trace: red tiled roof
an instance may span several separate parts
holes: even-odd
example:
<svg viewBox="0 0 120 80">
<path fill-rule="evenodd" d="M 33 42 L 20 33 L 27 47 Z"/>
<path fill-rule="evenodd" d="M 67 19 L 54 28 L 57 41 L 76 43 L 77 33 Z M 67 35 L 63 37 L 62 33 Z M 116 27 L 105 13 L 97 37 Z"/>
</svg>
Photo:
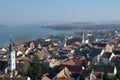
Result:
<svg viewBox="0 0 120 80">
<path fill-rule="evenodd" d="M 97 48 L 93 48 L 89 55 L 92 57 L 94 57 L 100 54 L 102 50 L 103 49 Z"/>
<path fill-rule="evenodd" d="M 102 47 L 104 47 L 108 44 L 106 43 L 92 43 L 93 46 Z"/>
<path fill-rule="evenodd" d="M 51 80 L 48 76 L 44 75 L 43 76 L 41 80 Z"/>
<path fill-rule="evenodd" d="M 61 67 L 67 67 L 70 72 L 73 73 L 80 73 L 81 69 L 82 71 L 82 66 L 78 66 L 66 65 L 61 65 Z"/>
<path fill-rule="evenodd" d="M 21 61 L 19 60 L 24 61 L 30 61 L 30 59 L 25 57 L 20 57 L 15 59 L 18 61 Z"/>
<path fill-rule="evenodd" d="M 110 65 L 92 65 L 91 68 L 94 72 L 105 72 L 105 71 L 109 73 L 114 73 L 114 66 Z"/>
<path fill-rule="evenodd" d="M 9 78 L 10 76 L 10 74 L 2 74 L 4 75 L 0 75 L 0 78 L 4 79 L 5 78 Z"/>
<path fill-rule="evenodd" d="M 18 46 L 17 49 L 18 47 L 18 51 L 25 52 L 26 50 L 26 48 L 22 46 Z"/>
<path fill-rule="evenodd" d="M 111 60 L 111 62 L 119 62 L 120 64 L 120 56 L 114 56 Z"/>
<path fill-rule="evenodd" d="M 64 65 L 81 65 L 82 64 L 82 60 L 76 60 L 70 59 L 72 60 L 67 61 L 61 64 Z"/>
<path fill-rule="evenodd" d="M 38 53 L 36 54 L 38 58 L 47 57 L 50 55 L 46 53 L 43 53 L 45 54 L 40 53 Z"/>
<path fill-rule="evenodd" d="M 63 62 L 62 65 L 75 65 L 75 61 L 73 60 L 68 60 L 70 61 Z"/>
<path fill-rule="evenodd" d="M 112 54 L 111 52 L 104 52 L 102 56 L 100 57 L 105 58 L 110 58 Z"/>
<path fill-rule="evenodd" d="M 0 70 L 4 70 L 7 66 L 7 61 L 0 61 Z"/>
<path fill-rule="evenodd" d="M 76 80 L 73 78 L 66 78 L 63 77 L 59 78 L 54 79 L 56 80 Z"/>
<path fill-rule="evenodd" d="M 99 79 L 102 78 L 101 73 L 99 72 L 95 72 L 94 71 L 93 76 L 95 79 Z"/>
</svg>

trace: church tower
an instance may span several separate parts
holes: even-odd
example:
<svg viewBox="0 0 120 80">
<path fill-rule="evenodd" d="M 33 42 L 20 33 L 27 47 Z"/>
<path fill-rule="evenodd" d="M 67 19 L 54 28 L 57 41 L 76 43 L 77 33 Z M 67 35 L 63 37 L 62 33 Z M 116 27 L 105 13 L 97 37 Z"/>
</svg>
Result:
<svg viewBox="0 0 120 80">
<path fill-rule="evenodd" d="M 8 54 L 8 70 L 11 74 L 12 77 L 14 72 L 14 71 L 16 68 L 16 61 L 15 52 L 12 41 L 12 35 L 10 35 L 10 42 Z"/>
<path fill-rule="evenodd" d="M 68 46 L 67 45 L 68 38 L 66 36 L 65 39 L 64 47 Z"/>
<path fill-rule="evenodd" d="M 85 42 L 85 39 L 84 32 L 82 32 L 82 44 L 86 43 Z"/>
</svg>

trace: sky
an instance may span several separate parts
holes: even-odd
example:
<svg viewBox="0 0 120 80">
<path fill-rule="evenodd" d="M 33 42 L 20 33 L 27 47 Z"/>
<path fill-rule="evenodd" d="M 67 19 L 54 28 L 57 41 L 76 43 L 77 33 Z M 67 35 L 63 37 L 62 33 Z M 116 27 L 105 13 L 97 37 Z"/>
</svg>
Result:
<svg viewBox="0 0 120 80">
<path fill-rule="evenodd" d="M 38 23 L 48 21 L 54 21 L 71 22 L 90 21 L 113 20 L 120 20 L 120 0 L 0 0 L 0 24 L 20 23 Z"/>
</svg>

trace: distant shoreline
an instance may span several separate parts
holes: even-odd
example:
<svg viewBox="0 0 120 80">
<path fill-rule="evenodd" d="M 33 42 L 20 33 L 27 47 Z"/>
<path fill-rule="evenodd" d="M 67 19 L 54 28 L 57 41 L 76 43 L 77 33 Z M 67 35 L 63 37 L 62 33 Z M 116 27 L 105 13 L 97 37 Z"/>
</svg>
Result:
<svg viewBox="0 0 120 80">
<path fill-rule="evenodd" d="M 71 25 L 54 25 L 42 26 L 42 28 L 47 28 L 55 30 L 61 30 L 65 31 L 68 30 L 66 31 L 71 30 L 107 30 L 110 29 L 108 30 L 113 29 L 111 30 L 116 29 L 120 29 L 120 24 L 92 24 L 94 25 L 90 24 L 91 25 L 87 24 L 79 24 L 75 25 L 77 24 L 73 24 Z"/>
</svg>

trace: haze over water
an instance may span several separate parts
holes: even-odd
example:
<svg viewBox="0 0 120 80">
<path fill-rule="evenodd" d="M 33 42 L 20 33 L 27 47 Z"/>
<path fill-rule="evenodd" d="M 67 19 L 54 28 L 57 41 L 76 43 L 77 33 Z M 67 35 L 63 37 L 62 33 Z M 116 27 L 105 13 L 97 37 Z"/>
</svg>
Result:
<svg viewBox="0 0 120 80">
<path fill-rule="evenodd" d="M 40 22 L 49 21 L 55 21 L 70 22 L 74 22 L 89 21 L 114 20 L 120 20 L 120 9 L 119 11 L 120 5 L 120 0 L 34 0 L 36 1 L 32 0 L 0 0 L 0 25 L 6 25 L 13 24 L 13 25 L 18 23 L 25 24 L 32 24 L 37 23 L 35 24 L 40 24 Z M 22 36 L 28 34 L 35 37 L 35 36 L 40 34 L 43 35 L 51 34 L 56 34 L 60 32 L 64 32 L 64 31 L 53 30 L 49 29 L 44 29 L 40 27 L 30 27 L 32 26 L 27 27 L 21 26 L 23 27 L 13 26 L 15 27 L 9 26 L 11 27 L 0 27 L 0 44 L 8 44 L 9 38 L 10 33 L 11 35 L 12 33 L 13 37 L 18 36 Z M 71 31 L 65 31 L 66 34 L 67 33 L 71 33 Z"/>
<path fill-rule="evenodd" d="M 43 28 L 39 26 L 20 26 L 14 27 L 16 26 L 7 26 L 3 27 L 0 27 L 0 44 L 8 45 L 9 41 L 9 35 L 12 34 L 14 39 L 16 36 L 21 36 L 22 37 L 26 35 L 30 35 L 34 40 L 38 35 L 46 36 L 50 34 L 58 35 L 56 34 L 61 33 L 63 32 L 67 34 L 74 32 L 72 31 L 60 31 L 62 30 L 58 31 L 60 30 L 56 30 L 45 28 Z"/>
</svg>

